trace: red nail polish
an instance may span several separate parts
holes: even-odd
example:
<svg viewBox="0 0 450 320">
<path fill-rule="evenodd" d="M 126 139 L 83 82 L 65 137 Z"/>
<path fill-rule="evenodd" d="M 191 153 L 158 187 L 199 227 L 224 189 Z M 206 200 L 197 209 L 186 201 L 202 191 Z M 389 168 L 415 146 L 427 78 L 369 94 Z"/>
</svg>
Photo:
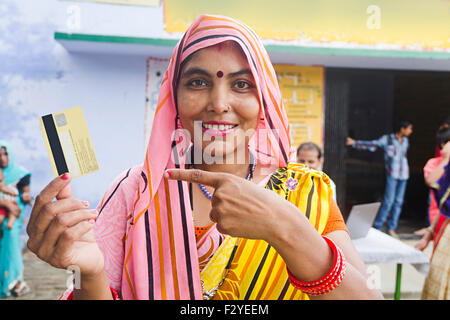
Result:
<svg viewBox="0 0 450 320">
<path fill-rule="evenodd" d="M 61 175 L 61 179 L 65 180 L 69 179 L 69 174 L 67 173 L 63 173 L 65 174 Z"/>
<path fill-rule="evenodd" d="M 171 177 L 171 172 L 170 171 L 166 171 L 168 177 Z"/>
</svg>

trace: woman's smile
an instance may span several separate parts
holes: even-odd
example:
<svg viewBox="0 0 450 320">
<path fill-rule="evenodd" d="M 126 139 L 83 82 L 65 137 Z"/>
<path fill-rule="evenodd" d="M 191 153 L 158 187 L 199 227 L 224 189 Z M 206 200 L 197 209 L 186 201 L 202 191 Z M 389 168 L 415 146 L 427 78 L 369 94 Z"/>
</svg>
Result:
<svg viewBox="0 0 450 320">
<path fill-rule="evenodd" d="M 238 124 L 228 123 L 230 122 L 212 121 L 206 121 L 202 122 L 202 131 L 206 134 L 212 136 L 225 136 L 233 132 L 238 126 Z"/>
</svg>

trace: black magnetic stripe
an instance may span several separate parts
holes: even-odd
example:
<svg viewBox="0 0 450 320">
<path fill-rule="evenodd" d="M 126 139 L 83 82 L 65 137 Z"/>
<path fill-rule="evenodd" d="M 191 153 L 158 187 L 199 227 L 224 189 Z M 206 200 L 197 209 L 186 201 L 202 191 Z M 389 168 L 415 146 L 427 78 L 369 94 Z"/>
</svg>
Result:
<svg viewBox="0 0 450 320">
<path fill-rule="evenodd" d="M 123 181 L 128 178 L 131 167 L 127 172 L 124 178 L 122 178 L 116 186 L 112 193 L 111 194 L 108 198 L 104 203 L 99 212 L 99 213 L 98 217 L 107 204 L 118 189 L 118 188 Z"/>
<path fill-rule="evenodd" d="M 313 182 L 312 187 L 308 195 L 307 203 L 306 214 L 305 214 L 308 219 L 309 219 L 311 208 L 312 197 L 314 192 L 314 184 Z M 312 176 L 311 179 L 313 179 Z"/>
<path fill-rule="evenodd" d="M 59 138 L 54 121 L 52 114 L 42 116 L 43 123 L 54 160 L 58 175 L 61 175 L 69 171 L 67 165 Z"/>
<path fill-rule="evenodd" d="M 267 245 L 267 247 L 263 257 L 258 267 L 256 272 L 248 289 L 244 298 L 244 300 L 248 300 L 255 286 L 262 269 L 266 260 L 271 247 L 270 245 Z"/>
<path fill-rule="evenodd" d="M 193 283 L 193 272 L 191 262 L 191 256 L 189 244 L 189 240 L 187 227 L 186 214 L 182 181 L 178 179 L 177 183 L 180 201 L 181 216 L 183 229 L 183 235 L 185 250 L 186 261 L 186 265 L 188 276 L 188 282 L 189 288 L 190 298 L 192 301 L 195 297 Z M 175 168 L 179 169 L 180 167 L 178 161 L 178 153 L 175 142 L 172 143 L 172 148 L 174 151 L 174 158 Z"/>
<path fill-rule="evenodd" d="M 280 294 L 280 295 L 277 300 L 283 300 L 284 296 L 285 296 L 287 291 L 289 287 L 290 281 L 291 280 L 287 279 L 285 284 Z"/>
<path fill-rule="evenodd" d="M 145 220 L 146 242 L 147 252 L 148 274 L 148 281 L 149 287 L 148 291 L 149 295 L 149 300 L 154 300 L 154 291 L 153 274 L 152 253 L 151 245 L 150 228 L 149 220 L 148 215 L 148 209 L 145 213 Z"/>
</svg>

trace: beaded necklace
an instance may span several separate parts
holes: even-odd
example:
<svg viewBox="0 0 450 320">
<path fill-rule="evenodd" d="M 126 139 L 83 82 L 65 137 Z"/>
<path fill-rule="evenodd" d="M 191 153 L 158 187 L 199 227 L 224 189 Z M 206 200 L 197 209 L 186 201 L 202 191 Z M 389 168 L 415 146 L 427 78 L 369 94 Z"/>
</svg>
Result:
<svg viewBox="0 0 450 320">
<path fill-rule="evenodd" d="M 248 174 L 246 178 L 248 181 L 252 179 L 253 175 L 256 165 L 254 158 L 250 152 L 250 159 L 251 163 L 249 166 L 249 170 Z M 198 183 L 199 187 L 206 197 L 211 200 L 212 198 L 212 194 L 206 189 L 204 185 Z"/>
</svg>

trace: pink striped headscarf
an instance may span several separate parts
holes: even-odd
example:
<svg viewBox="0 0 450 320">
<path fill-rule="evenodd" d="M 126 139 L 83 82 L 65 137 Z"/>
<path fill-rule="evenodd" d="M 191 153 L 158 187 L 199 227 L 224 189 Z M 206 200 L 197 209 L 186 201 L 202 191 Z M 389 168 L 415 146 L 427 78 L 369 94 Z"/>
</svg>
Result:
<svg viewBox="0 0 450 320">
<path fill-rule="evenodd" d="M 265 49 L 256 34 L 246 25 L 230 18 L 221 16 L 201 15 L 195 20 L 174 49 L 169 66 L 164 76 L 156 109 L 149 143 L 134 204 L 133 223 L 126 235 L 121 291 L 123 299 L 202 299 L 202 292 L 195 235 L 187 183 L 180 181 L 168 181 L 163 178 L 164 171 L 169 168 L 184 168 L 186 141 L 172 134 L 179 126 L 175 101 L 176 88 L 182 62 L 191 54 L 203 48 L 230 40 L 239 44 L 247 58 L 257 86 L 261 110 L 261 118 L 255 135 L 251 142 L 251 147 L 260 163 L 263 155 L 275 160 L 277 166 L 285 166 L 296 153 L 292 153 L 288 121 L 283 106 L 276 75 Z M 261 129 L 277 129 L 275 131 Z"/>
</svg>

